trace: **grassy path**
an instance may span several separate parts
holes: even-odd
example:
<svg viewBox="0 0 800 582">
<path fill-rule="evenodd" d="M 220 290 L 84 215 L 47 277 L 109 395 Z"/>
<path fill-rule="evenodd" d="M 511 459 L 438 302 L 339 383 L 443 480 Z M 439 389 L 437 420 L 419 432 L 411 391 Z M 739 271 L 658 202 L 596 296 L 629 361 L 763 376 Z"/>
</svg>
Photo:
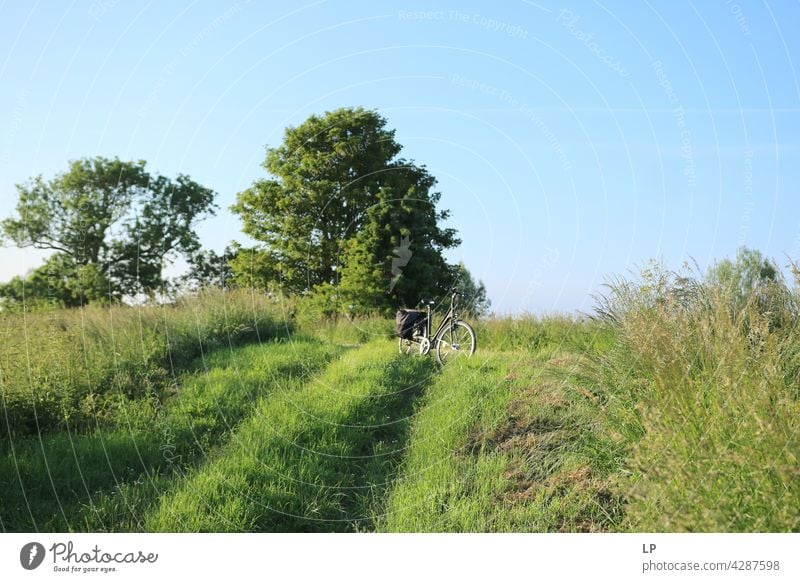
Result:
<svg viewBox="0 0 800 582">
<path fill-rule="evenodd" d="M 615 529 L 621 517 L 621 501 L 612 492 L 611 475 L 618 469 L 623 452 L 596 422 L 596 410 L 588 404 L 580 387 L 563 372 L 569 358 L 542 351 L 535 355 L 506 352 L 482 352 L 470 361 L 450 363 L 428 390 L 413 428 L 408 453 L 396 486 L 390 493 L 379 529 L 393 532 L 592 531 Z"/>
<path fill-rule="evenodd" d="M 62 432 L 16 440 L 0 450 L 0 490 L 4 492 L 0 512 L 0 525 L 4 531 L 62 531 L 69 530 L 112 531 L 141 529 L 141 513 L 187 469 L 226 441 L 233 430 L 251 413 L 255 403 L 287 381 L 298 381 L 318 371 L 341 351 L 327 343 L 299 338 L 287 343 L 271 343 L 215 352 L 205 359 L 205 371 L 185 377 L 177 395 L 163 405 L 147 400 L 122 400 L 112 419 L 104 421 L 97 429 L 81 434 Z"/>
<path fill-rule="evenodd" d="M 230 442 L 189 475 L 178 490 L 164 497 L 146 521 L 145 528 L 150 531 L 345 531 L 372 529 L 403 453 L 415 396 L 420 392 L 434 371 L 430 359 L 399 357 L 393 343 L 379 340 L 352 351 L 310 382 L 293 381 L 261 402 L 252 417 L 242 424 Z"/>
<path fill-rule="evenodd" d="M 623 452 L 598 421 L 598 409 L 568 368 L 577 356 L 571 349 L 541 347 L 527 352 L 481 351 L 476 358 L 437 370 L 431 358 L 399 356 L 394 343 L 381 339 L 347 349 L 327 341 L 297 337 L 290 342 L 256 345 L 211 353 L 196 373 L 184 376 L 176 394 L 164 404 L 143 400 L 125 400 L 97 429 L 81 434 L 58 433 L 19 440 L 0 454 L 0 490 L 4 491 L 0 524 L 5 531 L 449 531 L 591 531 L 615 529 L 621 521 L 622 503 L 611 482 L 619 470 Z"/>
</svg>

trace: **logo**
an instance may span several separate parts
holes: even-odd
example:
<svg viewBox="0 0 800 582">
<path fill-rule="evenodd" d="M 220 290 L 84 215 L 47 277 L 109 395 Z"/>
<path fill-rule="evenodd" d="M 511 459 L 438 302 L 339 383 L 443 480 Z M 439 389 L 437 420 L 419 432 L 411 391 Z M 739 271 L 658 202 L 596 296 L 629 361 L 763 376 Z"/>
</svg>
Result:
<svg viewBox="0 0 800 582">
<path fill-rule="evenodd" d="M 20 562 L 23 568 L 27 570 L 32 570 L 37 568 L 43 562 L 45 555 L 45 549 L 43 545 L 37 542 L 30 542 L 23 546 L 20 552 Z"/>
<path fill-rule="evenodd" d="M 414 253 L 410 250 L 411 242 L 407 236 L 401 238 L 400 246 L 393 249 L 393 253 L 397 256 L 392 257 L 391 273 L 393 277 L 392 277 L 388 293 L 391 293 L 397 283 L 402 275 L 402 268 L 406 266 Z"/>
</svg>

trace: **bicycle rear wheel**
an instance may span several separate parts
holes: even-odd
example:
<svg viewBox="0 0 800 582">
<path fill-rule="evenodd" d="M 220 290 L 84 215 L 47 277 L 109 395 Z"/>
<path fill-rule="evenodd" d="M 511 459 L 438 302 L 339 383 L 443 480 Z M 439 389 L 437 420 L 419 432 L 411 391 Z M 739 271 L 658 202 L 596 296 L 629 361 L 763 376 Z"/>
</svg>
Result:
<svg viewBox="0 0 800 582">
<path fill-rule="evenodd" d="M 398 340 L 398 345 L 399 353 L 404 354 L 410 354 L 416 352 L 417 348 L 413 342 L 404 338 L 400 337 Z"/>
<path fill-rule="evenodd" d="M 457 358 L 469 357 L 475 352 L 476 346 L 476 335 L 472 327 L 464 321 L 457 321 L 445 329 L 436 339 L 435 351 L 438 363 L 442 365 Z"/>
</svg>

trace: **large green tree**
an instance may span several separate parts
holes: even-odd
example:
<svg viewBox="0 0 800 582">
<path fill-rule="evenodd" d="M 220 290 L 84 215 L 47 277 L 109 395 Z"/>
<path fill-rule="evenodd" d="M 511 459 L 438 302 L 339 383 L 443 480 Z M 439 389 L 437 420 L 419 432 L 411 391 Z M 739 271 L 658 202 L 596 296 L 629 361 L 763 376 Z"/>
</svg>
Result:
<svg viewBox="0 0 800 582">
<path fill-rule="evenodd" d="M 190 256 L 200 248 L 195 226 L 199 219 L 214 212 L 214 192 L 181 174 L 174 180 L 147 172 L 144 161 L 125 161 L 95 157 L 71 162 L 69 169 L 49 181 L 39 176 L 26 184 L 18 185 L 17 216 L 0 222 L 0 235 L 21 247 L 31 247 L 53 251 L 46 264 L 24 278 L 17 278 L 0 287 L 0 294 L 6 304 L 22 301 L 23 288 L 32 303 L 47 301 L 69 306 L 94 301 L 115 301 L 141 293 L 151 295 L 163 289 L 167 282 L 163 273 L 164 267 L 178 256 Z"/>
<path fill-rule="evenodd" d="M 367 310 L 399 304 L 413 305 L 422 297 L 440 293 L 452 284 L 456 270 L 443 259 L 443 251 L 460 243 L 454 230 L 439 226 L 449 213 L 436 207 L 441 195 L 433 190 L 436 181 L 425 168 L 399 157 L 401 146 L 395 139 L 395 132 L 386 128 L 386 120 L 376 112 L 359 108 L 344 108 L 312 117 L 299 126 L 287 128 L 282 145 L 268 149 L 263 166 L 271 175 L 240 193 L 232 210 L 242 218 L 245 233 L 264 244 L 254 249 L 242 249 L 232 264 L 236 280 L 251 280 L 254 274 L 266 281 L 278 282 L 283 289 L 295 293 L 314 291 L 335 297 L 344 306 Z"/>
</svg>

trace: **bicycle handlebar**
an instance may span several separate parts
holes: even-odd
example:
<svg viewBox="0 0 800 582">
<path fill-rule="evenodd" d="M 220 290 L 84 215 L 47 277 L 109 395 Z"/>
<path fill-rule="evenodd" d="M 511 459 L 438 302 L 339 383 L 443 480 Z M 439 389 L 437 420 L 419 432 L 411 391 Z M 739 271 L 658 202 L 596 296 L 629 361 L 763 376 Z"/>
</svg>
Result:
<svg viewBox="0 0 800 582">
<path fill-rule="evenodd" d="M 431 305 L 431 306 L 436 304 L 436 301 L 431 299 L 421 299 L 418 303 L 417 305 Z M 460 291 L 453 291 L 451 297 L 452 301 L 455 301 L 456 297 L 463 295 Z"/>
</svg>

